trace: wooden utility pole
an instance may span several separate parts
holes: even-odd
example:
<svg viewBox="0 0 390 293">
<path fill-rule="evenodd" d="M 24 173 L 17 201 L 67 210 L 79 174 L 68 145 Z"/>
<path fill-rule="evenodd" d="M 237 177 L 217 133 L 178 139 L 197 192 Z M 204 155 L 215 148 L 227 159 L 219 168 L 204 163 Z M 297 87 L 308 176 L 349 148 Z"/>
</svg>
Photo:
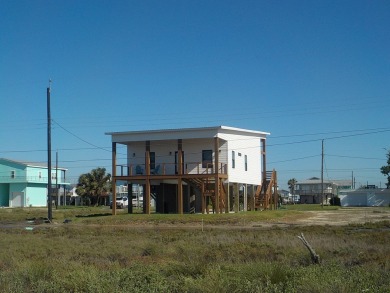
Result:
<svg viewBox="0 0 390 293">
<path fill-rule="evenodd" d="M 49 81 L 49 86 L 47 89 L 47 143 L 48 153 L 47 151 L 48 159 L 48 202 L 47 200 L 48 208 L 48 218 L 51 222 L 52 220 L 52 202 L 51 198 L 52 192 L 52 188 L 51 183 L 52 185 L 51 178 L 51 122 L 50 101 L 51 81 L 50 79 Z"/>
<path fill-rule="evenodd" d="M 321 203 L 323 209 L 324 190 L 323 173 L 324 169 L 324 141 L 322 138 L 322 152 L 321 159 L 322 157 L 321 168 Z"/>
<path fill-rule="evenodd" d="M 55 182 L 56 188 L 57 202 L 56 209 L 60 204 L 60 200 L 58 184 L 58 151 L 56 151 L 56 171 Z"/>
</svg>

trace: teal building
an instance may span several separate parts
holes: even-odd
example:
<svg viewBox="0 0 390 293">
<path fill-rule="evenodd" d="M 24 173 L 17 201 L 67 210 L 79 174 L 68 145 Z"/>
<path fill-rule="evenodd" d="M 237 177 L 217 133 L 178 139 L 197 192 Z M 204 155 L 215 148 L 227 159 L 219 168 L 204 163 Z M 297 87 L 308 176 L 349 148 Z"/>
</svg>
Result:
<svg viewBox="0 0 390 293">
<path fill-rule="evenodd" d="M 31 163 L 15 161 L 7 159 L 0 158 L 0 207 L 43 207 L 47 206 L 48 169 L 47 165 L 36 163 Z M 52 167 L 51 173 L 51 177 L 53 188 L 57 185 L 58 187 L 70 184 L 65 181 L 65 177 L 67 169 Z"/>
</svg>

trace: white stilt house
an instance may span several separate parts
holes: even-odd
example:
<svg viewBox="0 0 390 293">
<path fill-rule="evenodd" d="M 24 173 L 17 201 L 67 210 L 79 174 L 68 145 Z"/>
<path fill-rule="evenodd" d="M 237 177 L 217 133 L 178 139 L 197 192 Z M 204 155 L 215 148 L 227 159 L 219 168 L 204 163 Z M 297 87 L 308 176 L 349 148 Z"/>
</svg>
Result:
<svg viewBox="0 0 390 293">
<path fill-rule="evenodd" d="M 268 209 L 276 203 L 276 199 L 271 194 L 277 194 L 276 187 L 276 172 L 267 173 L 266 168 L 266 138 L 269 133 L 223 126 L 212 127 L 158 130 L 115 132 L 106 133 L 112 138 L 112 176 L 114 187 L 118 180 L 125 181 L 129 184 L 143 184 L 144 196 L 144 213 L 151 213 L 150 204 L 151 196 L 156 200 L 156 212 L 161 213 L 220 212 L 225 212 L 245 210 Z M 127 145 L 127 164 L 117 164 L 117 144 Z M 117 213 L 113 208 L 113 214 Z"/>
</svg>

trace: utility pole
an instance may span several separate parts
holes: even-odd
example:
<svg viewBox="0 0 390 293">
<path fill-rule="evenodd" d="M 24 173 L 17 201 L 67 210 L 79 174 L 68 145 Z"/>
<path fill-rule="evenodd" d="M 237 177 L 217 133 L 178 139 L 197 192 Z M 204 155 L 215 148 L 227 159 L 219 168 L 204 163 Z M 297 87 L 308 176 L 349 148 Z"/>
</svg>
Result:
<svg viewBox="0 0 390 293">
<path fill-rule="evenodd" d="M 58 185 L 58 151 L 56 151 L 56 175 L 55 179 L 56 189 L 57 201 L 57 205 L 56 207 L 57 209 L 60 204 L 59 188 Z"/>
<path fill-rule="evenodd" d="M 321 203 L 323 209 L 324 190 L 323 173 L 324 165 L 324 139 L 322 139 L 322 152 L 321 159 L 322 157 L 321 168 Z"/>
<path fill-rule="evenodd" d="M 49 79 L 49 86 L 47 89 L 47 143 L 48 153 L 47 151 L 48 159 L 48 218 L 51 223 L 52 219 L 52 202 L 51 198 L 52 192 L 52 188 L 51 183 L 52 185 L 51 178 L 51 122 L 50 101 L 51 79 L 50 81 Z"/>
</svg>

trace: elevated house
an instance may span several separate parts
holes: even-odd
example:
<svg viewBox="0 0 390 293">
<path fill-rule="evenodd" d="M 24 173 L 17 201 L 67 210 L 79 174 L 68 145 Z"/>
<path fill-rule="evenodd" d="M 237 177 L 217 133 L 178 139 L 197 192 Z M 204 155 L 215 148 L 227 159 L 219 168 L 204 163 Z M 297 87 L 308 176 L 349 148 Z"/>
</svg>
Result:
<svg viewBox="0 0 390 293">
<path fill-rule="evenodd" d="M 338 196 L 340 190 L 352 189 L 352 180 L 322 180 L 316 177 L 312 177 L 312 178 L 305 180 L 297 182 L 295 192 L 300 198 L 300 203 L 316 204 L 320 204 L 322 203 L 327 204 L 332 197 Z"/>
<path fill-rule="evenodd" d="M 47 206 L 48 169 L 46 165 L 37 163 L 20 162 L 2 158 L 0 158 L 0 206 L 7 207 L 40 207 Z M 70 185 L 65 180 L 65 173 L 67 169 L 61 168 L 53 168 L 51 174 L 52 184 L 59 186 Z M 56 200 L 54 196 L 52 200 Z"/>
<path fill-rule="evenodd" d="M 217 213 L 243 210 L 268 209 L 277 204 L 276 172 L 266 172 L 266 138 L 269 133 L 223 126 L 179 129 L 115 132 L 106 133 L 111 136 L 112 144 L 112 171 L 113 187 L 119 181 L 124 181 L 129 184 L 128 191 L 133 189 L 129 186 L 136 183 L 142 185 L 144 190 L 143 207 L 144 213 L 150 213 L 151 196 L 155 200 L 157 213 L 189 213 L 208 212 L 212 211 Z M 127 150 L 127 158 L 124 164 L 117 164 L 117 144 L 125 145 Z M 117 211 L 113 207 L 113 215 Z"/>
</svg>

